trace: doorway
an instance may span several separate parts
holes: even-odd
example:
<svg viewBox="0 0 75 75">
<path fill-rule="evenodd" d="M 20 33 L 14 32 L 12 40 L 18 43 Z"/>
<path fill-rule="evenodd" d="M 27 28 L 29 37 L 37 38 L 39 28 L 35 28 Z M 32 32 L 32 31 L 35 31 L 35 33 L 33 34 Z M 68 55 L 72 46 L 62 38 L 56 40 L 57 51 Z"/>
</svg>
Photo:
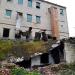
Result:
<svg viewBox="0 0 75 75">
<path fill-rule="evenodd" d="M 51 56 L 53 57 L 54 61 L 55 64 L 59 64 L 60 62 L 60 58 L 59 51 L 59 47 L 54 48 L 51 52 Z"/>
<path fill-rule="evenodd" d="M 49 54 L 47 53 L 45 53 L 41 55 L 41 63 L 44 64 L 42 65 L 49 64 Z"/>
<path fill-rule="evenodd" d="M 6 28 L 4 28 L 3 31 L 3 37 L 9 37 L 9 33 L 10 29 Z"/>
</svg>

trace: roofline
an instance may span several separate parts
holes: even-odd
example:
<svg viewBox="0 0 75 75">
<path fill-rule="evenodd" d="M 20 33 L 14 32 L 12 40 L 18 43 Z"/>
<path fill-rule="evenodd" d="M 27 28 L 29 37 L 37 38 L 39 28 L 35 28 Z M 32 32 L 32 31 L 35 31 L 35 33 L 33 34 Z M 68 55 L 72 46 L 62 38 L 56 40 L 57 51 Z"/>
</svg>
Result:
<svg viewBox="0 0 75 75">
<path fill-rule="evenodd" d="M 66 9 L 66 7 L 64 6 L 59 5 L 48 1 L 42 0 L 38 0 L 49 4 L 51 4 L 57 6 L 62 7 Z"/>
</svg>

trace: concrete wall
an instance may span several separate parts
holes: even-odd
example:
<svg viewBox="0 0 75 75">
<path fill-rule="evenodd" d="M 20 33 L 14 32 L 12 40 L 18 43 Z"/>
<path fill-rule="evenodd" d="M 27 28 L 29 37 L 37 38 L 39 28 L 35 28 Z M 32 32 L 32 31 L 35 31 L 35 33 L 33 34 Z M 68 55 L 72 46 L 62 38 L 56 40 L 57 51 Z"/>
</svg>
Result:
<svg viewBox="0 0 75 75">
<path fill-rule="evenodd" d="M 31 61 L 31 66 L 37 65 L 41 65 L 40 60 L 40 56 L 36 56 L 32 58 Z"/>
<path fill-rule="evenodd" d="M 36 28 L 32 30 L 34 31 L 32 33 L 34 38 L 35 31 L 36 32 L 41 30 L 39 29 L 46 29 L 47 30 L 46 33 L 48 34 L 52 34 L 51 29 L 50 14 L 48 11 L 48 7 L 49 8 L 53 5 L 51 4 L 37 0 L 33 0 L 32 7 L 28 7 L 27 3 L 28 5 L 28 0 L 24 0 L 23 5 L 19 5 L 18 2 L 18 0 L 12 0 L 12 2 L 7 2 L 7 0 L 1 0 L 0 9 L 0 26 L 1 30 L 3 28 L 5 27 L 6 28 L 10 27 L 8 28 L 13 29 L 11 30 L 13 34 L 10 34 L 10 38 L 13 38 L 14 37 L 13 33 L 14 35 L 14 31 L 16 27 L 16 19 L 17 11 L 20 12 L 24 13 L 23 14 L 23 19 L 21 27 L 21 30 L 25 31 L 28 29 L 25 27 L 31 27 Z M 67 9 L 63 8 L 64 10 L 64 14 L 65 12 L 63 19 L 63 21 L 65 21 L 64 25 L 63 23 L 64 28 L 61 27 L 62 23 L 60 23 L 60 20 L 62 20 L 62 17 L 59 16 L 60 14 L 58 15 L 59 17 L 59 21 L 58 19 L 59 23 L 60 34 L 60 38 L 64 37 L 65 34 L 65 37 L 68 37 L 68 33 L 67 35 L 68 31 L 67 23 L 66 14 L 66 10 Z M 7 17 L 5 14 L 5 10 L 7 9 L 12 10 L 12 16 L 11 17 Z M 32 23 L 27 22 L 27 14 L 32 14 Z M 39 16 L 41 16 L 41 23 L 40 24 L 36 24 L 36 15 Z M 36 6 L 36 2 L 40 2 L 40 9 L 37 9 Z M 58 10 L 58 14 L 60 11 L 59 9 L 62 7 L 58 6 L 57 5 Z M 0 29 L 1 34 L 2 32 Z M 2 38 L 2 33 L 1 35 Z"/>
<path fill-rule="evenodd" d="M 66 59 L 67 64 L 68 63 L 75 62 L 75 49 L 74 44 L 66 43 L 65 42 L 65 47 Z"/>
</svg>

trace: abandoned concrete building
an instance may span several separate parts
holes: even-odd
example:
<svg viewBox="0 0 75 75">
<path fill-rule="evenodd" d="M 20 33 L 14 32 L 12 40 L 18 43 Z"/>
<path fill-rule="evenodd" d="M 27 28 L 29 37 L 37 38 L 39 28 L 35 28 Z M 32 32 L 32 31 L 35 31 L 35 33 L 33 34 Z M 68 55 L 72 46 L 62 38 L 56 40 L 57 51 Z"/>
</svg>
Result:
<svg viewBox="0 0 75 75">
<path fill-rule="evenodd" d="M 40 66 L 44 65 L 53 64 L 57 64 L 66 60 L 65 56 L 64 47 L 64 42 L 61 42 L 62 39 L 70 37 L 69 36 L 68 25 L 67 20 L 66 7 L 59 5 L 43 0 L 0 0 L 0 38 L 3 39 L 25 39 L 29 41 L 31 38 L 31 40 L 34 39 L 39 40 L 41 39 L 48 42 L 47 39 L 51 40 L 50 43 L 49 47 L 46 52 L 42 51 L 39 55 L 40 51 L 36 52 L 34 51 L 32 55 L 28 55 L 30 56 L 28 60 L 25 60 L 25 57 L 24 60 L 21 62 L 19 62 L 15 63 L 21 66 L 26 67 L 26 68 L 29 67 L 36 65 Z M 13 52 L 16 51 L 16 54 L 17 52 L 16 48 L 14 48 Z M 60 41 L 60 43 L 56 43 L 58 42 L 59 39 Z M 19 53 L 19 48 L 18 51 Z M 51 48 L 50 46 L 51 44 Z"/>
<path fill-rule="evenodd" d="M 15 34 L 17 30 L 21 30 L 23 32 L 27 31 L 29 27 L 32 27 L 32 35 L 33 39 L 35 37 L 35 33 L 37 32 L 41 32 L 45 30 L 47 35 L 50 36 L 55 37 L 59 39 L 66 38 L 68 38 L 69 35 L 68 26 L 67 20 L 66 7 L 55 4 L 44 0 L 0 0 L 0 38 L 16 39 L 15 38 Z"/>
</svg>

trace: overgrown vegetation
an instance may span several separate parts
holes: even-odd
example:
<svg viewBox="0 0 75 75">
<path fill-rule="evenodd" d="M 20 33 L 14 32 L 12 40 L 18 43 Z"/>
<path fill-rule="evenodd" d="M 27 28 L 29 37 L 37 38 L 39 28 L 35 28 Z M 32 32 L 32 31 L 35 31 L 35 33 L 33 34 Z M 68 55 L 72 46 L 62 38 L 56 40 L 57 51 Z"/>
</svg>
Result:
<svg viewBox="0 0 75 75">
<path fill-rule="evenodd" d="M 68 64 L 64 66 L 62 70 L 59 70 L 59 73 L 58 71 L 59 75 L 75 75 L 75 63 L 70 63 L 72 64 Z"/>
<path fill-rule="evenodd" d="M 29 57 L 33 54 L 39 52 L 46 52 L 47 50 L 46 42 L 40 41 L 36 41 L 28 42 L 19 40 L 13 41 L 15 40 L 0 40 L 0 60 L 2 60 L 6 59 L 6 58 L 8 54 L 12 54 L 17 57 L 23 57 L 21 56 L 28 57 Z"/>
<path fill-rule="evenodd" d="M 69 63 L 71 64 L 66 64 L 60 67 L 63 67 L 61 68 L 60 68 L 57 74 L 58 75 L 59 72 L 59 75 L 75 75 L 75 63 Z"/>
<path fill-rule="evenodd" d="M 5 59 L 8 53 L 9 53 L 13 46 L 13 42 L 10 40 L 6 41 L 8 40 L 0 40 L 0 60 L 1 60 Z"/>
</svg>

